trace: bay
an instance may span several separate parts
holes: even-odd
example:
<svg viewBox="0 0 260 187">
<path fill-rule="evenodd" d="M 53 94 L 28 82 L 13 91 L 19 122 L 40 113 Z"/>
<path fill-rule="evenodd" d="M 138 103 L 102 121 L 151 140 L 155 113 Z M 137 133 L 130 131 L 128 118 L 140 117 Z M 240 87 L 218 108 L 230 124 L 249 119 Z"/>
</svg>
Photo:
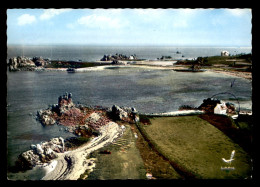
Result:
<svg viewBox="0 0 260 187">
<path fill-rule="evenodd" d="M 120 106 L 135 107 L 139 112 L 146 113 L 168 112 L 175 111 L 182 105 L 189 105 L 197 107 L 201 104 L 204 99 L 220 92 L 229 92 L 235 95 L 239 99 L 241 109 L 250 110 L 252 105 L 251 97 L 252 93 L 251 81 L 241 78 L 237 78 L 233 87 L 230 87 L 230 83 L 235 79 L 232 76 L 219 74 L 211 72 L 195 73 L 176 72 L 171 70 L 146 68 L 122 67 L 123 68 L 107 69 L 99 71 L 90 71 L 82 73 L 52 72 L 7 72 L 7 155 L 8 167 L 13 166 L 16 159 L 19 154 L 29 149 L 31 144 L 35 144 L 59 136 L 65 138 L 73 136 L 72 134 L 64 131 L 61 126 L 53 125 L 55 126 L 44 127 L 35 119 L 37 110 L 46 109 L 49 105 L 58 103 L 58 97 L 66 92 L 72 92 L 74 103 L 80 103 L 93 106 L 98 106 L 111 107 L 115 104 Z M 48 58 L 75 60 L 79 59 L 86 60 L 99 60 L 105 54 L 113 54 L 117 53 L 128 54 L 135 54 L 140 58 L 152 59 L 166 55 L 176 55 L 176 49 L 190 57 L 204 56 L 220 53 L 221 48 L 208 48 L 206 51 L 201 48 L 190 48 L 162 47 L 159 49 L 156 47 L 149 47 L 145 48 L 137 47 L 128 47 L 124 48 L 114 47 L 94 47 L 70 46 L 53 49 L 52 54 L 48 50 L 52 48 L 49 46 L 39 46 L 35 49 L 31 47 L 25 47 L 23 52 L 26 57 L 41 56 Z M 8 57 L 19 55 L 21 48 L 8 47 Z M 235 100 L 229 95 L 221 95 L 220 98 L 237 104 Z M 239 49 L 235 48 L 231 50 L 247 53 L 250 49 Z"/>
</svg>

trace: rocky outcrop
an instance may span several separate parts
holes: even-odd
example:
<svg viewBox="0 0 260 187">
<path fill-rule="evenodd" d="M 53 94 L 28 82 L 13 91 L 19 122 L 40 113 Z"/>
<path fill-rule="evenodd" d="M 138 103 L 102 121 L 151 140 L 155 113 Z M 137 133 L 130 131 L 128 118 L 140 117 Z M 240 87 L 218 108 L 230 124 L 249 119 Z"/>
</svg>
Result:
<svg viewBox="0 0 260 187">
<path fill-rule="evenodd" d="M 172 60 L 172 57 L 170 56 L 163 56 L 160 58 L 157 59 L 159 60 Z"/>
<path fill-rule="evenodd" d="M 8 63 L 9 69 L 9 71 L 17 71 L 18 69 L 18 67 L 17 58 L 10 58 Z"/>
<path fill-rule="evenodd" d="M 75 106 L 72 100 L 72 93 L 69 93 L 69 95 L 66 91 L 65 95 L 59 97 L 58 100 L 58 111 L 61 115 L 62 114 L 69 111 L 73 108 L 75 108 Z"/>
<path fill-rule="evenodd" d="M 53 138 L 48 141 L 40 143 L 35 145 L 33 144 L 31 145 L 31 149 L 23 153 L 18 156 L 18 162 L 20 166 L 24 169 L 30 169 L 37 165 L 41 165 L 50 161 L 58 157 L 57 153 L 62 153 L 66 150 L 65 149 L 64 139 L 61 137 L 57 138 Z"/>
<path fill-rule="evenodd" d="M 30 68 L 28 69 L 35 67 L 35 63 L 30 59 L 26 57 L 22 57 L 18 56 L 19 57 L 10 58 L 8 63 L 9 69 L 9 71 L 19 71 L 21 69 Z"/>
<path fill-rule="evenodd" d="M 47 125 L 53 125 L 57 122 L 51 117 L 52 111 L 49 109 L 45 110 L 42 110 L 38 111 L 37 116 L 38 114 L 38 119 L 40 120 L 42 124 Z"/>
<path fill-rule="evenodd" d="M 7 64 L 9 67 L 9 71 L 13 71 L 28 70 L 34 70 L 36 66 L 37 67 L 42 67 L 46 66 L 49 62 L 49 60 L 48 59 L 44 59 L 41 57 L 34 57 L 31 59 L 27 57 L 23 57 L 17 56 L 19 57 L 10 58 L 8 64 Z"/>
<path fill-rule="evenodd" d="M 44 59 L 41 57 L 33 57 L 32 61 L 34 62 L 37 67 L 42 66 L 42 67 L 46 66 L 49 62 L 49 60 L 48 59 Z"/>
<path fill-rule="evenodd" d="M 116 105 L 113 105 L 112 108 L 112 113 L 111 111 L 112 118 L 116 120 L 120 120 L 128 122 L 133 122 L 138 119 L 137 114 L 137 112 L 135 108 L 125 107 L 120 107 Z"/>
<path fill-rule="evenodd" d="M 113 60 L 111 63 L 111 64 L 116 65 L 127 65 L 127 62 L 123 61 Z"/>
<path fill-rule="evenodd" d="M 115 115 L 115 118 L 122 120 L 123 120 L 129 117 L 127 112 L 118 106 L 117 105 L 113 105 L 112 108 L 112 113 L 114 117 Z"/>
<path fill-rule="evenodd" d="M 117 54 L 113 55 L 104 55 L 102 59 L 100 60 L 102 61 L 106 61 L 121 60 L 136 60 L 137 58 L 135 54 L 133 55 L 128 56 L 120 54 L 115 53 Z"/>
<path fill-rule="evenodd" d="M 53 125 L 55 124 L 64 126 L 65 130 L 79 136 L 88 137 L 95 136 L 99 135 L 99 129 L 107 124 L 111 122 L 112 119 L 107 116 L 108 109 L 104 109 L 99 107 L 97 108 L 84 107 L 83 105 L 76 106 L 73 102 L 71 93 L 66 93 L 58 98 L 58 104 L 55 104 L 45 110 L 41 110 L 37 112 L 38 118 L 37 118 L 44 126 L 49 125 Z M 119 115 L 125 118 L 129 116 L 125 116 Z"/>
<path fill-rule="evenodd" d="M 114 105 L 110 108 L 106 108 L 98 107 L 94 108 L 81 105 L 75 105 L 72 100 L 72 93 L 66 93 L 58 98 L 58 103 L 51 106 L 47 109 L 38 111 L 38 119 L 45 125 L 51 125 L 55 124 L 62 125 L 61 128 L 78 136 L 76 137 L 72 137 L 65 140 L 61 137 L 57 138 L 53 138 L 48 141 L 40 143 L 35 145 L 31 145 L 31 149 L 19 155 L 18 162 L 21 169 L 31 169 L 35 166 L 39 165 L 43 165 L 58 157 L 62 153 L 66 151 L 71 151 L 88 142 L 92 143 L 96 145 L 101 142 L 101 143 L 112 137 L 120 132 L 118 124 L 113 121 L 118 120 L 133 123 L 139 120 L 136 109 L 128 107 L 121 107 Z"/>
<path fill-rule="evenodd" d="M 76 106 L 72 100 L 72 93 L 66 93 L 58 98 L 58 104 L 55 104 L 45 110 L 39 110 L 37 113 L 39 121 L 44 125 L 52 125 L 56 124 L 65 126 L 67 131 L 76 134 L 76 135 L 88 137 L 94 134 L 98 134 L 99 129 L 103 126 L 114 120 L 120 120 L 128 122 L 133 123 L 138 119 L 137 112 L 135 108 L 125 107 L 120 107 L 116 105 L 113 105 L 112 108 L 108 109 L 98 107 L 96 108 L 85 107 L 81 105 Z"/>
<path fill-rule="evenodd" d="M 57 115 L 60 116 L 63 114 L 68 117 L 76 117 L 80 115 L 80 116 L 82 115 L 79 109 L 75 107 L 75 106 L 72 100 L 72 95 L 70 92 L 69 95 L 66 91 L 65 95 L 59 97 L 58 100 L 58 104 L 55 104 L 53 105 L 49 108 L 45 110 L 40 110 L 37 112 L 38 120 L 44 125 L 52 125 L 56 123 L 58 121 L 54 118 L 57 118 Z"/>
</svg>

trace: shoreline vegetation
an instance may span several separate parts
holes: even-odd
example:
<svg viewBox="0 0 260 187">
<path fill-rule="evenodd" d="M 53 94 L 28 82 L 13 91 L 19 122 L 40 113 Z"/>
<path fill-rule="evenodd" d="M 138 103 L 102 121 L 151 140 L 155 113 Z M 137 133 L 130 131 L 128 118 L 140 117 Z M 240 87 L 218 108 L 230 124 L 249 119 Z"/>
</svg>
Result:
<svg viewBox="0 0 260 187">
<path fill-rule="evenodd" d="M 102 59 L 92 62 L 77 61 L 73 61 L 55 60 L 45 59 L 41 57 L 34 57 L 31 59 L 27 57 L 20 57 L 10 58 L 7 64 L 9 68 L 9 71 L 56 71 L 79 72 L 85 72 L 95 70 L 102 70 L 108 67 L 115 66 L 125 66 L 136 67 L 149 68 L 168 69 L 178 71 L 182 71 L 200 72 L 209 71 L 243 78 L 251 80 L 252 78 L 252 54 L 240 54 L 233 56 L 221 56 L 199 57 L 197 59 L 187 60 L 179 60 L 173 59 L 167 56 L 165 57 L 157 58 L 157 60 L 151 60 L 139 59 L 134 55 L 127 56 L 119 54 L 111 56 L 104 55 Z"/>
</svg>

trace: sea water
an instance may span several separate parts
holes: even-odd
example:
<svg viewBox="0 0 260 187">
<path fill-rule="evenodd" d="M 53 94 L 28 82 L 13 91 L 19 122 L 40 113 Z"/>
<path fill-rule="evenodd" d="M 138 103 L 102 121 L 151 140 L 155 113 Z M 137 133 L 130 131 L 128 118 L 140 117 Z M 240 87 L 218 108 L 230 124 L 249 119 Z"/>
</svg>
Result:
<svg viewBox="0 0 260 187">
<path fill-rule="evenodd" d="M 36 119 L 37 110 L 46 109 L 50 105 L 58 103 L 58 97 L 66 92 L 72 92 L 74 103 L 80 103 L 93 106 L 98 106 L 111 107 L 115 104 L 121 106 L 135 107 L 139 112 L 146 113 L 168 112 L 175 111 L 182 105 L 189 105 L 197 107 L 202 103 L 204 99 L 221 92 L 228 92 L 234 94 L 239 100 L 241 109 L 251 109 L 252 102 L 251 101 L 252 89 L 250 80 L 243 79 L 211 72 L 194 73 L 184 72 L 176 72 L 171 70 L 146 68 L 127 67 L 113 69 L 109 68 L 97 71 L 91 71 L 79 73 L 55 72 L 31 72 L 27 71 L 13 72 L 7 72 L 7 156 L 8 166 L 13 166 L 16 159 L 19 154 L 29 149 L 30 145 L 46 141 L 54 137 L 61 137 L 65 138 L 73 136 L 71 133 L 66 132 L 62 126 L 55 125 L 43 127 Z M 84 49 L 70 54 L 64 53 L 64 49 L 55 50 L 51 53 L 56 58 L 89 60 L 102 58 L 102 54 L 109 53 L 135 54 L 137 55 L 138 51 L 125 49 L 117 50 L 113 48 L 105 50 L 101 54 L 101 48 L 98 56 L 96 52 L 97 47 L 94 47 L 91 53 L 95 55 L 89 57 Z M 148 58 L 152 59 L 161 55 L 168 55 L 173 49 L 167 49 L 153 56 L 149 56 L 152 48 L 148 48 L 144 54 L 138 54 L 142 58 Z M 221 99 L 237 104 L 235 99 L 230 94 L 217 96 Z M 25 56 L 39 56 L 48 57 L 45 52 L 41 53 L 36 51 L 25 52 Z M 236 78 L 235 84 L 231 87 L 230 83 Z M 8 56 L 19 55 L 10 52 Z M 202 52 L 196 56 L 201 56 Z"/>
<path fill-rule="evenodd" d="M 70 45 L 43 45 L 39 46 L 35 45 L 26 46 L 20 45 L 9 45 L 7 51 L 8 49 L 8 58 L 19 56 L 24 56 L 28 57 L 41 56 L 45 58 L 56 60 L 58 59 L 63 60 L 70 60 L 95 61 L 100 60 L 105 54 L 109 55 L 113 55 L 117 53 L 129 56 L 135 54 L 139 59 L 143 59 L 154 60 L 163 56 L 170 56 L 175 59 L 192 59 L 196 58 L 200 56 L 204 57 L 209 56 L 219 56 L 224 49 L 230 52 L 230 55 L 234 55 L 242 53 L 251 53 L 251 47 L 187 47 L 165 46 L 98 46 Z"/>
</svg>

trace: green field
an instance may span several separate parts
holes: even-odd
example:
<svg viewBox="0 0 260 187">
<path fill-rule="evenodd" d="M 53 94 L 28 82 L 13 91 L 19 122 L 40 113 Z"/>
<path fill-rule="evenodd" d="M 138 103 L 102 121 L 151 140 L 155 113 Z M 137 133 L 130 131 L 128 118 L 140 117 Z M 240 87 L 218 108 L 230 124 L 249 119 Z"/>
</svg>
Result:
<svg viewBox="0 0 260 187">
<path fill-rule="evenodd" d="M 139 124 L 139 128 L 143 134 L 154 147 L 159 152 L 172 163 L 174 164 L 177 169 L 186 175 L 190 175 L 194 178 L 211 179 L 240 179 L 249 178 L 251 175 L 251 160 L 249 156 L 239 145 L 235 143 L 222 132 L 206 121 L 196 116 L 183 116 L 179 117 L 158 117 L 150 118 L 151 125 Z M 229 159 L 232 149 L 236 151 L 234 159 L 230 165 L 222 161 L 222 158 Z M 223 167 L 229 167 L 227 166 L 234 167 L 234 170 L 223 170 Z"/>
<path fill-rule="evenodd" d="M 187 65 L 198 64 L 198 63 L 205 68 L 211 68 L 217 65 L 228 66 L 224 69 L 229 69 L 231 68 L 233 70 L 237 68 L 243 69 L 240 71 L 251 71 L 250 66 L 252 66 L 252 54 L 237 54 L 239 55 L 229 56 L 215 56 L 203 57 L 199 57 L 195 60 L 180 60 L 175 64 L 183 65 Z"/>
<path fill-rule="evenodd" d="M 105 65 L 109 65 L 112 63 L 107 63 L 103 62 L 105 63 L 89 62 L 84 62 L 68 61 L 52 61 L 51 63 L 45 66 L 45 68 L 81 68 L 92 67 Z"/>
<path fill-rule="evenodd" d="M 138 150 L 135 145 L 135 138 L 130 128 L 130 125 L 125 125 L 126 129 L 123 135 L 113 144 L 104 147 L 94 152 L 89 156 L 97 158 L 96 166 L 93 172 L 89 174 L 88 180 L 102 180 L 125 179 L 146 179 L 146 171 L 143 164 L 143 161 Z M 101 152 L 106 150 L 111 152 L 111 154 L 103 154 Z"/>
</svg>

